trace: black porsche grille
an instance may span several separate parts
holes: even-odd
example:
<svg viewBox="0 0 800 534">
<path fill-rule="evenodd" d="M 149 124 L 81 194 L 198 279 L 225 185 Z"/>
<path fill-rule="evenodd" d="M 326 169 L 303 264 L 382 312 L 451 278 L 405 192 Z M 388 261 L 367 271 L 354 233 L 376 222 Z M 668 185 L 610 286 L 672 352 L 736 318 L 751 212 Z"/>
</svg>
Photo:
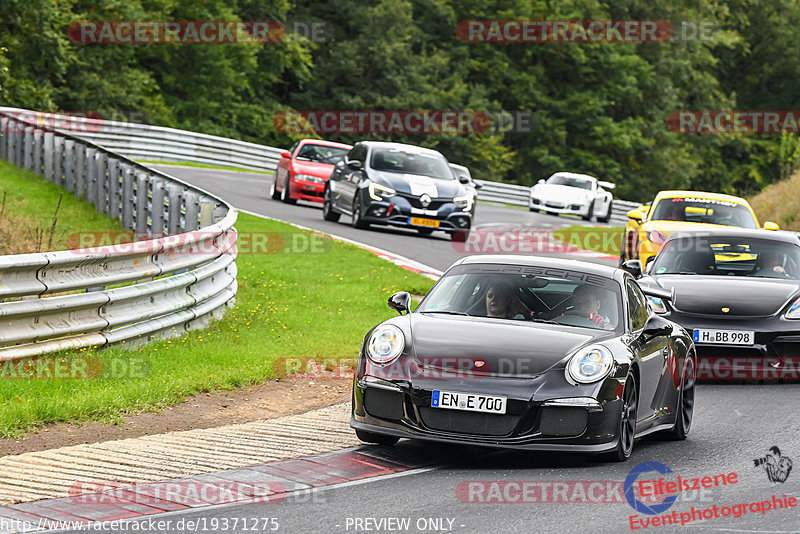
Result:
<svg viewBox="0 0 800 534">
<path fill-rule="evenodd" d="M 543 407 L 540 423 L 540 431 L 542 434 L 555 436 L 576 436 L 582 434 L 586 428 L 588 417 L 588 413 L 586 409 L 581 407 Z"/>
<path fill-rule="evenodd" d="M 516 416 L 507 414 L 503 415 L 471 412 L 464 412 L 455 410 L 421 407 L 419 409 L 422 420 L 427 427 L 436 430 L 469 434 L 476 434 L 494 436 L 502 436 L 510 434 L 514 429 L 518 419 Z"/>
</svg>

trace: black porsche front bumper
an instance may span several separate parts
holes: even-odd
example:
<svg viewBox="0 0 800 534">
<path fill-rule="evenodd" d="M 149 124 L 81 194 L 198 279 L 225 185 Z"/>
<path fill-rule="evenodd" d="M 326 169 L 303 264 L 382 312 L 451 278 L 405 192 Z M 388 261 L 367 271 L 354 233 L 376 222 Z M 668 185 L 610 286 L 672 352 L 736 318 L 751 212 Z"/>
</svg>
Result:
<svg viewBox="0 0 800 534">
<path fill-rule="evenodd" d="M 612 377 L 591 386 L 574 386 L 567 383 L 562 369 L 550 371 L 539 377 L 529 379 L 485 378 L 481 380 L 439 380 L 433 379 L 387 380 L 366 376 L 355 379 L 351 428 L 380 434 L 452 443 L 507 448 L 598 453 L 614 449 L 617 445 L 622 401 L 617 395 L 622 390 L 620 380 Z M 433 390 L 507 396 L 507 412 L 503 415 L 431 407 Z"/>
<path fill-rule="evenodd" d="M 780 316 L 766 317 L 749 317 L 745 318 L 692 315 L 673 311 L 664 317 L 681 325 L 692 335 L 695 329 L 704 329 L 754 332 L 754 343 L 750 345 L 736 345 L 704 343 L 695 338 L 695 345 L 698 361 L 697 378 L 703 380 L 779 379 L 792 380 L 800 380 L 800 320 L 786 319 Z"/>
</svg>

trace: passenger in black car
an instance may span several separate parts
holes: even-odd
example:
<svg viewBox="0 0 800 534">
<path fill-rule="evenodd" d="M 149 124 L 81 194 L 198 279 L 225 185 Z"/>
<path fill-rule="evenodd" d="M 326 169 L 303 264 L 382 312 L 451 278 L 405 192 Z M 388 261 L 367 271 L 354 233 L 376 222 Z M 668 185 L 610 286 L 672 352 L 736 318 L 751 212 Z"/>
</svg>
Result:
<svg viewBox="0 0 800 534">
<path fill-rule="evenodd" d="M 488 287 L 485 298 L 486 313 L 487 317 L 492 317 L 510 319 L 525 319 L 523 312 L 524 305 L 514 296 L 513 288 L 509 284 L 501 282 L 494 282 Z"/>
</svg>

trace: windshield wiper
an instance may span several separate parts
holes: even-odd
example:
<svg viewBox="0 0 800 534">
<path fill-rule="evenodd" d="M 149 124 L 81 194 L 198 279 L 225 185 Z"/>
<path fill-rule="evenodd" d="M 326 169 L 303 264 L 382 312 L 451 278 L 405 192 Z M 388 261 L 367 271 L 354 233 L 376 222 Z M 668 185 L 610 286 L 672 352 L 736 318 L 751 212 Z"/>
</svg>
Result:
<svg viewBox="0 0 800 534">
<path fill-rule="evenodd" d="M 471 316 L 471 315 L 465 312 L 445 310 L 426 310 L 421 312 L 422 313 L 446 314 L 453 315 L 467 316 Z"/>
<path fill-rule="evenodd" d="M 539 323 L 544 323 L 560 325 L 561 324 L 557 322 L 552 320 L 541 318 L 531 318 L 531 321 Z"/>
<path fill-rule="evenodd" d="M 654 273 L 657 274 L 662 275 L 669 274 L 690 275 L 697 275 L 697 273 L 688 271 L 665 271 L 667 272 L 658 273 Z"/>
</svg>

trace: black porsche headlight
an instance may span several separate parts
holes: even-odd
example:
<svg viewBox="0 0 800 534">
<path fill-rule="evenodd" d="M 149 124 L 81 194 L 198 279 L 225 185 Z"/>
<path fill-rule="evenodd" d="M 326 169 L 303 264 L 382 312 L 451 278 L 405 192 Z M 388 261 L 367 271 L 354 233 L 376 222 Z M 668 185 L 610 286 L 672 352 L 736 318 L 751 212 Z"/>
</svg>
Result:
<svg viewBox="0 0 800 534">
<path fill-rule="evenodd" d="M 404 337 L 401 330 L 397 327 L 393 325 L 384 325 L 376 328 L 370 337 L 367 347 L 367 355 L 373 362 L 383 365 L 392 362 L 401 354 L 404 347 Z"/>
<path fill-rule="evenodd" d="M 800 299 L 797 299 L 791 306 L 787 312 L 785 316 L 788 319 L 800 319 Z"/>
<path fill-rule="evenodd" d="M 614 360 L 610 351 L 602 345 L 592 345 L 576 352 L 571 358 L 567 366 L 567 372 L 570 378 L 576 382 L 589 384 L 597 381 L 608 375 L 613 365 Z"/>
</svg>

